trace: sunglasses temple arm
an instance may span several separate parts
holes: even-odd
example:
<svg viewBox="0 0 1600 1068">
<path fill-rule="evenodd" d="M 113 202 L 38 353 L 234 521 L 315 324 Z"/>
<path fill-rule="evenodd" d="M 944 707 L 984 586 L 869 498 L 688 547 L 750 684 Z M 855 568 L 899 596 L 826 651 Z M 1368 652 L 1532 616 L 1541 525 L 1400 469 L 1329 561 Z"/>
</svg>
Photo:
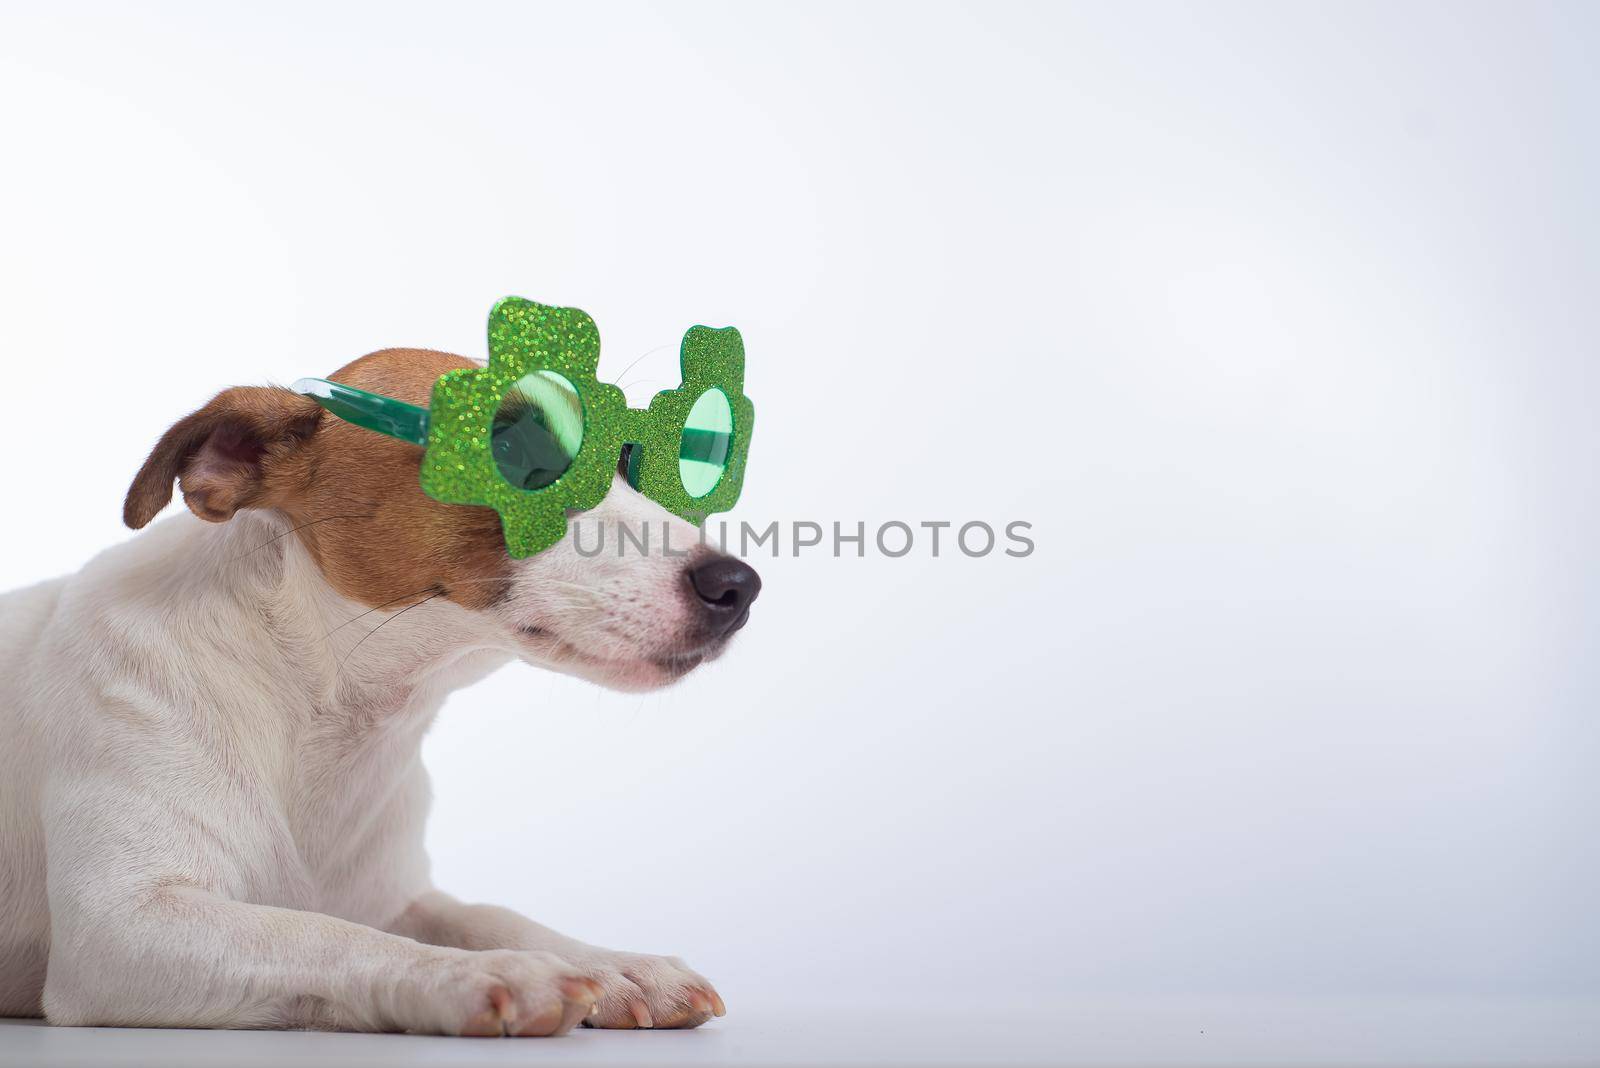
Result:
<svg viewBox="0 0 1600 1068">
<path fill-rule="evenodd" d="M 726 432 L 692 427 L 686 427 L 682 432 L 680 440 L 680 459 L 712 463 L 719 463 L 727 454 L 731 435 Z"/>
<path fill-rule="evenodd" d="M 725 432 L 689 427 L 683 430 L 680 440 L 680 460 L 720 463 L 727 454 L 731 435 Z M 640 447 L 635 443 L 629 443 L 627 447 L 626 479 L 633 488 L 639 489 L 641 476 Z"/>
<path fill-rule="evenodd" d="M 358 426 L 421 446 L 427 446 L 429 419 L 428 409 L 392 398 L 322 379 L 307 378 L 296 381 L 290 389 L 306 396 L 337 417 Z"/>
<path fill-rule="evenodd" d="M 428 444 L 429 410 L 382 395 L 322 379 L 307 378 L 296 381 L 291 388 L 296 392 L 308 397 L 332 414 L 355 425 L 421 446 Z M 726 454 L 730 436 L 727 432 L 690 427 L 683 430 L 680 443 L 680 459 L 713 463 Z"/>
</svg>

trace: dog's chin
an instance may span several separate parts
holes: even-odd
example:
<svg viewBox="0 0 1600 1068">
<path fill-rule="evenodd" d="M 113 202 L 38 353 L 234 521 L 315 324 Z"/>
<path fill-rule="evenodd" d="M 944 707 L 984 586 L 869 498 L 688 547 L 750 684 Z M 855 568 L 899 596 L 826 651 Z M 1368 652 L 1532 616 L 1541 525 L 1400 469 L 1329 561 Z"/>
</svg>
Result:
<svg viewBox="0 0 1600 1068">
<path fill-rule="evenodd" d="M 635 657 L 613 658 L 596 656 L 542 628 L 523 627 L 518 629 L 518 642 L 522 659 L 533 664 L 585 679 L 607 688 L 623 692 L 648 692 L 670 686 L 702 664 L 714 659 L 722 653 L 725 643 L 700 650 L 639 655 Z"/>
</svg>

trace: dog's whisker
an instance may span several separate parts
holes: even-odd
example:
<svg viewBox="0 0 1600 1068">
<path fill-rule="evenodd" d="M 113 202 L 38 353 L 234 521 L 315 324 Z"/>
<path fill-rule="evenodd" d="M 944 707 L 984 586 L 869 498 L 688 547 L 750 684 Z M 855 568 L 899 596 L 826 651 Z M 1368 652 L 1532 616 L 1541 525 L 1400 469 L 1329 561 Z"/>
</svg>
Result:
<svg viewBox="0 0 1600 1068">
<path fill-rule="evenodd" d="M 542 584 L 564 587 L 579 591 L 592 599 L 598 600 L 602 595 L 594 588 L 580 584 L 556 579 L 544 579 Z"/>
<path fill-rule="evenodd" d="M 641 362 L 654 353 L 665 351 L 669 346 L 658 346 L 642 353 L 626 366 L 612 380 L 619 383 L 618 388 L 626 392 L 626 385 L 620 384 L 625 376 Z"/>
<path fill-rule="evenodd" d="M 324 632 L 320 637 L 326 639 L 345 627 L 398 602 L 421 596 L 436 588 L 431 585 L 422 589 L 402 594 L 384 601 L 352 617 Z M 602 595 L 592 588 L 581 584 L 557 579 L 545 579 L 545 584 L 564 587 L 580 592 L 593 601 L 602 600 Z M 456 587 L 505 582 L 504 578 L 499 576 L 462 579 L 455 580 L 451 585 Z M 446 591 L 435 592 L 434 596 L 444 595 Z"/>
<path fill-rule="evenodd" d="M 360 639 L 340 661 L 335 670 L 335 678 L 337 679 L 343 667 L 366 640 L 390 622 L 412 610 L 442 595 L 444 591 L 439 590 L 393 614 L 380 623 Z"/>
<path fill-rule="evenodd" d="M 375 517 L 372 513 L 327 516 L 300 524 L 278 534 L 259 545 L 233 558 L 228 562 L 235 562 L 242 559 L 271 545 L 282 538 L 299 531 L 323 522 L 334 520 L 357 519 L 370 519 Z"/>
<path fill-rule="evenodd" d="M 373 613 L 381 610 L 395 603 L 422 595 L 435 588 L 431 585 L 420 590 L 401 595 L 381 603 L 356 616 L 349 619 L 324 633 L 321 637 L 325 639 L 344 627 Z"/>
</svg>

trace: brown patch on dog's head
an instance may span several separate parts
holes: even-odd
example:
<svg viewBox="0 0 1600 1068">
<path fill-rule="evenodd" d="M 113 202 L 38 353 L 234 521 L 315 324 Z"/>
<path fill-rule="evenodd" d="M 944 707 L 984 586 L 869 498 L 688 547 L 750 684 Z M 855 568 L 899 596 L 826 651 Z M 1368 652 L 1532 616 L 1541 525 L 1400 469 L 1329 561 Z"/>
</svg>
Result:
<svg viewBox="0 0 1600 1068">
<path fill-rule="evenodd" d="M 281 387 L 242 387 L 225 391 L 164 434 L 130 487 L 123 515 L 129 527 L 142 528 L 168 503 L 175 478 L 191 511 L 205 520 L 222 523 L 242 508 L 276 508 L 285 514 L 332 586 L 346 596 L 374 607 L 436 592 L 472 610 L 489 606 L 506 594 L 511 568 L 498 516 L 492 509 L 442 504 L 423 494 L 418 482 L 422 449 L 325 415 L 315 402 Z M 478 366 L 461 357 L 429 350 L 389 349 L 363 356 L 331 376 L 336 381 L 419 405 L 427 405 L 434 381 L 448 369 Z"/>
</svg>

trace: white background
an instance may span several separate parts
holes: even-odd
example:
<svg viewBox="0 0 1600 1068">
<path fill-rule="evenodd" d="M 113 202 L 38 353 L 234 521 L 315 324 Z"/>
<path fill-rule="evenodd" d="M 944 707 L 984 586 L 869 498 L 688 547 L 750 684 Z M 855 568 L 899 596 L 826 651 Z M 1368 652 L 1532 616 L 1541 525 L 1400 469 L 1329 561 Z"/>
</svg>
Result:
<svg viewBox="0 0 1600 1068">
<path fill-rule="evenodd" d="M 602 327 L 604 377 L 649 353 L 627 379 L 636 403 L 670 382 L 676 339 L 691 322 L 742 327 L 759 423 L 738 521 L 1028 520 L 1038 545 L 1031 558 L 933 556 L 755 559 L 767 584 L 750 626 L 726 660 L 659 696 L 617 696 L 517 665 L 450 702 L 426 745 L 438 797 L 429 833 L 439 885 L 609 945 L 685 954 L 729 999 L 898 1000 L 949 1006 L 1068 993 L 1600 996 L 1594 765 L 1600 760 L 1594 319 L 1597 285 L 1595 8 L 1479 4 L 1170 6 L 567 5 L 6 7 L 0 29 L 0 356 L 6 375 L 0 587 L 66 572 L 119 538 L 121 494 L 158 433 L 221 387 L 327 373 L 365 350 L 405 343 L 481 355 L 486 310 L 505 293 L 587 308 Z"/>
</svg>

